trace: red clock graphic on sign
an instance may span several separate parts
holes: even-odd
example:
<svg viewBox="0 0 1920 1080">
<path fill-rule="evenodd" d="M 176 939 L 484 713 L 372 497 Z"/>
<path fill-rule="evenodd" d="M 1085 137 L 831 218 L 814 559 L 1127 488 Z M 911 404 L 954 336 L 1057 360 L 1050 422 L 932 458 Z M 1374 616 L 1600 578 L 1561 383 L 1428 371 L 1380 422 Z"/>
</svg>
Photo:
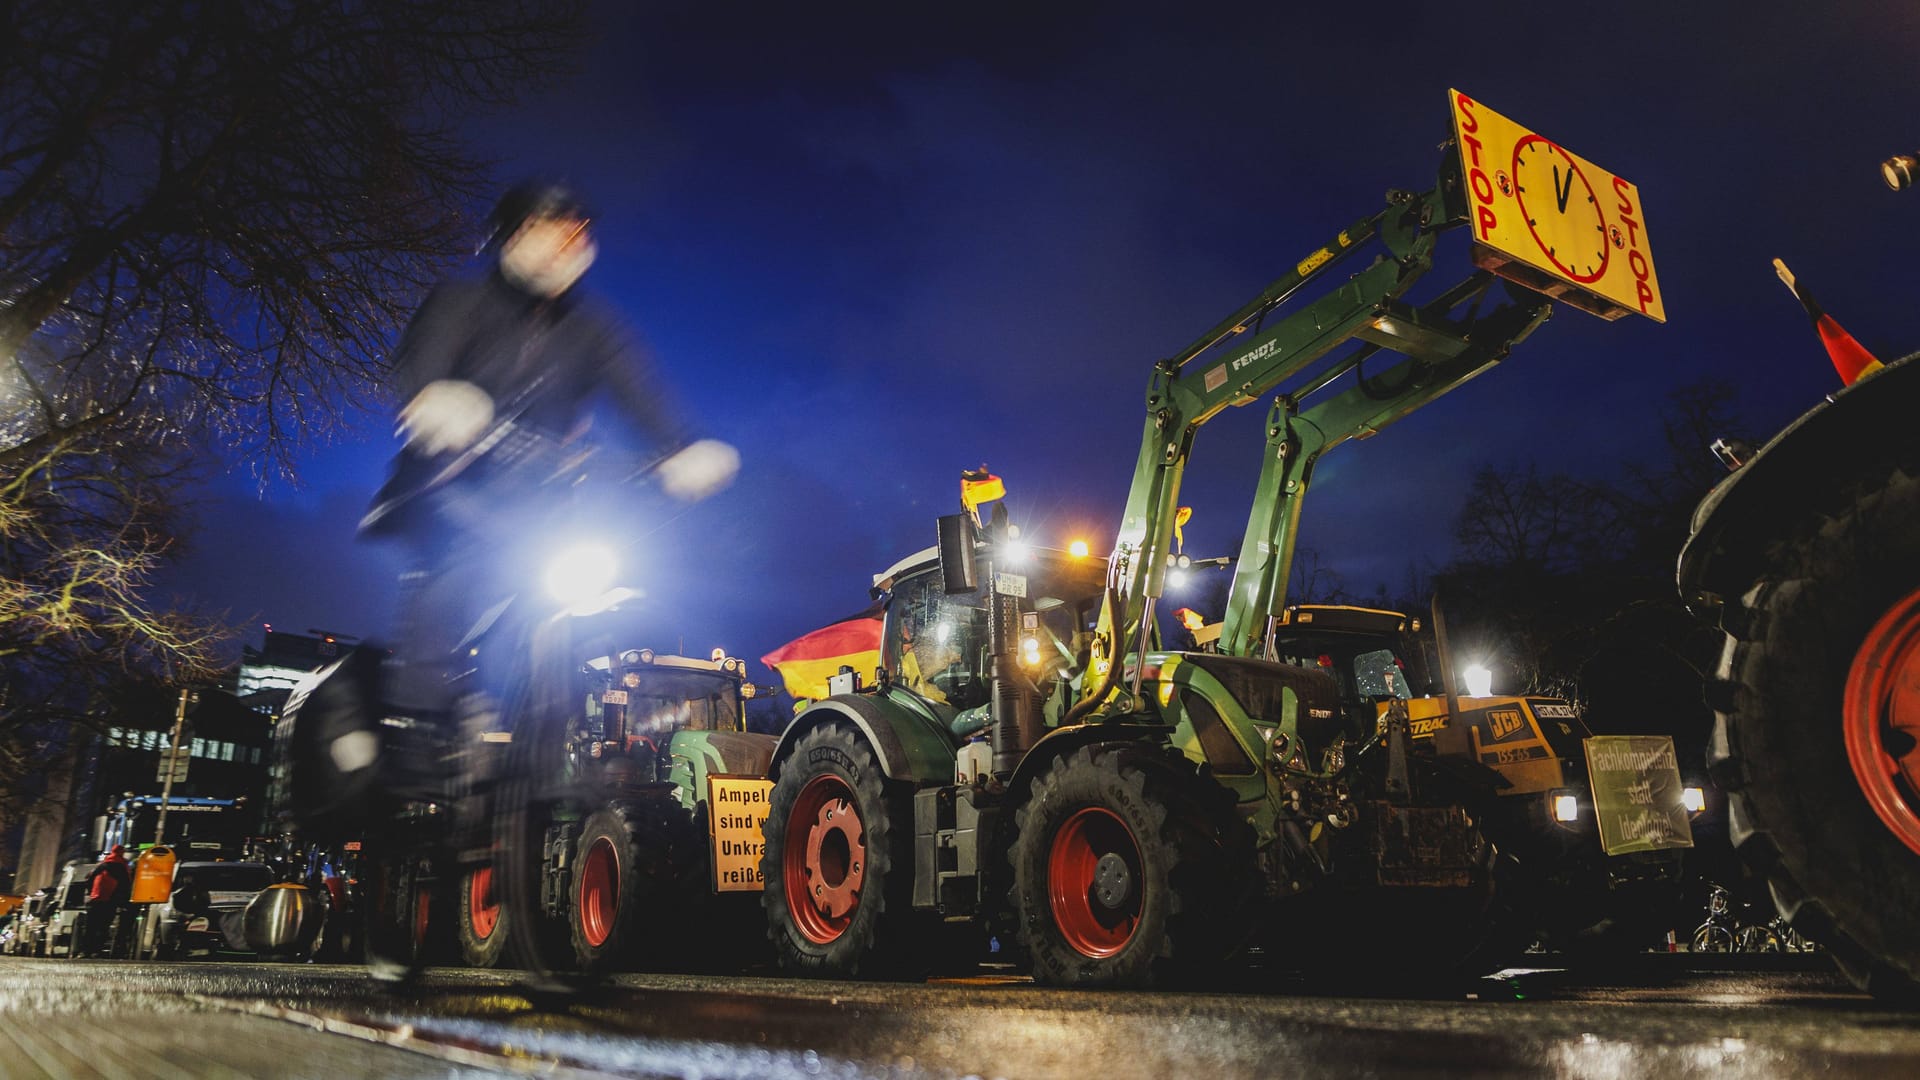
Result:
<svg viewBox="0 0 1920 1080">
<path fill-rule="evenodd" d="M 1576 161 L 1561 148 L 1539 135 L 1529 135 L 1516 142 L 1512 164 L 1515 198 L 1535 242 L 1546 257 L 1568 279 L 1585 285 L 1604 276 L 1610 255 L 1606 223 L 1596 192 Z"/>
</svg>

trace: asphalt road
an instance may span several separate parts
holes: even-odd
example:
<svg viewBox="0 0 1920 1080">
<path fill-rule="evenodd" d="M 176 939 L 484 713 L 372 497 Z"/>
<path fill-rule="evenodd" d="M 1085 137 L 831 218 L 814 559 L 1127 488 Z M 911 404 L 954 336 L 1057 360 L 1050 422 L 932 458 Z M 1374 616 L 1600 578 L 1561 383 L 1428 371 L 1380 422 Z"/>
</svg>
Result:
<svg viewBox="0 0 1920 1080">
<path fill-rule="evenodd" d="M 0 959 L 0 1076 L 436 1076 L 508 1073 L 560 1076 L 1113 1078 L 1331 1076 L 1779 1077 L 1920 1075 L 1920 1015 L 1889 1010 L 1854 992 L 1815 957 L 1787 957 L 1760 969 L 1736 956 L 1712 968 L 1698 958 L 1650 955 L 1602 977 L 1555 970 L 1518 972 L 1418 998 L 1333 996 L 1293 985 L 1274 992 L 1153 994 L 1058 991 L 995 976 L 907 985 L 653 975 L 622 977 L 594 991 L 565 996 L 527 992 L 503 974 L 438 969 L 403 992 L 379 989 L 357 968 L 224 962 L 157 965 Z"/>
</svg>

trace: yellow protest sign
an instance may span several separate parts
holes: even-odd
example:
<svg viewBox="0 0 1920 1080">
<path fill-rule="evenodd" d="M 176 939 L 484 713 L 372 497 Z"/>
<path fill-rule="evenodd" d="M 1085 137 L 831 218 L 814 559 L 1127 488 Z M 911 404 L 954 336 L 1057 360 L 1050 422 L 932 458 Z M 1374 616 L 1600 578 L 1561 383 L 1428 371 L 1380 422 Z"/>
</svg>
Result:
<svg viewBox="0 0 1920 1080">
<path fill-rule="evenodd" d="M 764 847 L 763 836 L 773 782 L 759 777 L 709 775 L 708 780 L 708 808 L 714 887 L 716 891 L 760 891 L 765 887 L 759 866 Z"/>
<path fill-rule="evenodd" d="M 1609 320 L 1635 312 L 1664 323 L 1664 305 L 1652 259 L 1639 194 L 1634 185 L 1453 89 L 1449 94 L 1477 266 Z"/>
</svg>

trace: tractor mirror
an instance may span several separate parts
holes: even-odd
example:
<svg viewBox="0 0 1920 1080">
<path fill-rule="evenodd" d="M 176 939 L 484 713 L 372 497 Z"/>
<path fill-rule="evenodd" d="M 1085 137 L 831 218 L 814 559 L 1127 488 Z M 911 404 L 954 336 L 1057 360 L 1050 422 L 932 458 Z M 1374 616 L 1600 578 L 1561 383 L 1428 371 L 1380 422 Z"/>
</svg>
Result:
<svg viewBox="0 0 1920 1080">
<path fill-rule="evenodd" d="M 938 549 L 944 593 L 951 596 L 969 595 L 978 591 L 979 583 L 974 553 L 977 528 L 972 515 L 963 513 L 938 517 Z"/>
<path fill-rule="evenodd" d="M 1411 697 L 1405 676 L 1392 650 L 1377 650 L 1359 655 L 1354 662 L 1354 670 L 1359 694 L 1366 699 L 1394 698 L 1405 700 Z"/>
</svg>

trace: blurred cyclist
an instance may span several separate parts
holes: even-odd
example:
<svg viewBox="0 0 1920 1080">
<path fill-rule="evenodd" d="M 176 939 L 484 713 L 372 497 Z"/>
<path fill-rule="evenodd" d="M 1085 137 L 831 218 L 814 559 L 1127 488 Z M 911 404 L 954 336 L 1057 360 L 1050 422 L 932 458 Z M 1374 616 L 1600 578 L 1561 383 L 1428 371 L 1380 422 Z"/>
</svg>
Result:
<svg viewBox="0 0 1920 1080">
<path fill-rule="evenodd" d="M 413 317 L 393 357 L 393 382 L 400 402 L 397 433 L 404 442 L 389 479 L 362 523 L 362 534 L 398 538 L 409 547 L 396 646 L 388 668 L 387 705 L 408 716 L 447 717 L 454 709 L 455 648 L 501 593 L 488 582 L 494 563 L 527 523 L 544 521 L 551 501 L 539 482 L 546 475 L 522 459 L 523 444 L 500 438 L 505 429 L 536 432 L 561 445 L 583 432 L 589 404 L 598 396 L 612 403 L 664 457 L 656 473 L 660 488 L 677 499 L 699 500 L 727 485 L 738 469 L 738 453 L 723 441 L 691 439 L 633 337 L 615 315 L 576 286 L 596 257 L 588 212 L 571 191 L 555 183 L 526 183 L 507 192 L 491 215 L 486 250 L 496 256 L 489 273 L 477 280 L 455 280 L 436 287 Z"/>
</svg>

